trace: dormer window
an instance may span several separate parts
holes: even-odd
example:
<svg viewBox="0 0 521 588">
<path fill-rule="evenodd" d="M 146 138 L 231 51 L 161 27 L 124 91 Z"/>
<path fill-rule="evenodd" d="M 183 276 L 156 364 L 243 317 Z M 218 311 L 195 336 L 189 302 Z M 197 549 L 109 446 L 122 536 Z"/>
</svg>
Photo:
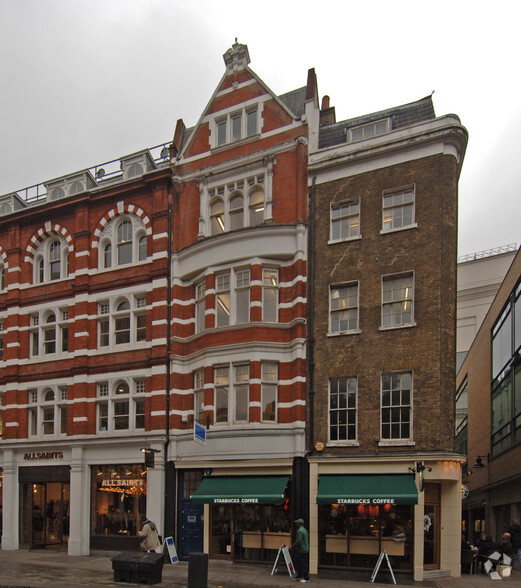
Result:
<svg viewBox="0 0 521 588">
<path fill-rule="evenodd" d="M 229 113 L 215 121 L 216 143 L 214 147 L 236 142 L 259 134 L 258 112 L 257 105 L 249 108 L 243 108 L 240 110 Z"/>
<path fill-rule="evenodd" d="M 354 127 L 348 130 L 347 142 L 352 142 L 359 141 L 387 133 L 390 129 L 390 119 L 384 119 L 367 124 Z"/>
</svg>

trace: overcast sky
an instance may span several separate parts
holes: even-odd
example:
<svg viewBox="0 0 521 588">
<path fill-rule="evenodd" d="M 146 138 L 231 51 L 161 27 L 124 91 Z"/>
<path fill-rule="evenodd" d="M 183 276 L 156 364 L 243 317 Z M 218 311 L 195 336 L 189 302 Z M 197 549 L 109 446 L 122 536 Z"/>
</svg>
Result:
<svg viewBox="0 0 521 588">
<path fill-rule="evenodd" d="M 471 135 L 460 180 L 459 255 L 521 242 L 521 129 L 519 12 L 516 0 L 491 2 L 457 0 L 413 1 L 330 0 L 326 2 L 302 0 L 265 0 L 261 2 L 222 0 L 0 0 L 0 149 L 1 155 L 0 194 L 5 194 L 171 140 L 178 117 L 189 127 L 195 124 L 225 70 L 222 56 L 236 38 L 249 46 L 252 68 L 277 95 L 305 85 L 309 67 L 316 69 L 320 96 L 328 94 L 340 120 L 411 102 L 433 93 L 436 115 L 456 113 Z"/>
</svg>

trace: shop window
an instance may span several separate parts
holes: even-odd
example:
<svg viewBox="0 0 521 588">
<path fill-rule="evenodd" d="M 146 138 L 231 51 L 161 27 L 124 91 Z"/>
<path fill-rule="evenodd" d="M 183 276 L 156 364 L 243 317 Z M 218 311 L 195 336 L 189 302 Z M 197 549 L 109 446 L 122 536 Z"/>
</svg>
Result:
<svg viewBox="0 0 521 588">
<path fill-rule="evenodd" d="M 331 504 L 318 506 L 318 524 L 319 566 L 373 570 L 382 550 L 386 551 L 391 559 L 393 570 L 412 570 L 412 547 L 414 542 L 413 507 L 409 505 L 394 505 L 388 504 L 381 506 L 364 504 L 354 505 Z"/>
<path fill-rule="evenodd" d="M 99 348 L 142 343 L 146 342 L 146 299 L 143 293 L 142 295 L 132 295 L 124 298 L 120 297 L 98 303 L 98 344 Z"/>
<path fill-rule="evenodd" d="M 99 266 L 104 269 L 122 266 L 142 261 L 146 261 L 147 257 L 147 237 L 144 222 L 138 217 L 134 215 L 122 215 L 109 222 L 103 231 L 100 237 L 99 254 Z"/>
<path fill-rule="evenodd" d="M 102 546 L 106 549 L 110 542 L 110 536 L 117 537 L 137 537 L 146 517 L 146 500 L 147 490 L 146 469 L 141 465 L 104 465 L 102 466 L 93 466 L 91 472 L 91 547 Z M 114 543 L 114 548 L 121 549 L 120 543 Z"/>
<path fill-rule="evenodd" d="M 62 436 L 67 434 L 67 387 L 43 387 L 45 388 L 29 390 L 28 395 L 29 437 Z"/>
<path fill-rule="evenodd" d="M 53 235 L 43 241 L 39 246 L 35 255 L 33 263 L 33 280 L 35 284 L 39 284 L 62 279 L 68 277 L 69 270 L 68 263 L 68 255 L 69 251 L 66 241 L 57 235 Z"/>
<path fill-rule="evenodd" d="M 215 424 L 231 424 L 248 422 L 249 418 L 249 364 L 230 365 L 215 367 Z"/>
<path fill-rule="evenodd" d="M 30 316 L 30 348 L 32 357 L 54 355 L 68 352 L 68 308 L 64 308 L 50 309 L 42 310 Z"/>
<path fill-rule="evenodd" d="M 97 431 L 101 433 L 126 432 L 145 429 L 145 380 L 135 379 L 125 380 L 121 379 L 109 382 L 98 382 L 97 387 Z"/>
</svg>

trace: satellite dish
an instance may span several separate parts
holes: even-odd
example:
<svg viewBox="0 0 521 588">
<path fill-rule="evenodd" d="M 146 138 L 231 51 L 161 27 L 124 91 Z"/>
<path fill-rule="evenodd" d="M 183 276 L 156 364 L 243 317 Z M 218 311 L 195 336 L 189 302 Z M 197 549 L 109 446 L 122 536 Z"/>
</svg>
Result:
<svg viewBox="0 0 521 588">
<path fill-rule="evenodd" d="M 99 168 L 96 173 L 96 178 L 100 179 L 101 178 L 105 175 L 105 170 L 103 168 Z"/>
<path fill-rule="evenodd" d="M 168 158 L 169 154 L 169 150 L 168 147 L 165 146 L 161 151 L 160 156 L 163 160 L 164 159 Z"/>
</svg>

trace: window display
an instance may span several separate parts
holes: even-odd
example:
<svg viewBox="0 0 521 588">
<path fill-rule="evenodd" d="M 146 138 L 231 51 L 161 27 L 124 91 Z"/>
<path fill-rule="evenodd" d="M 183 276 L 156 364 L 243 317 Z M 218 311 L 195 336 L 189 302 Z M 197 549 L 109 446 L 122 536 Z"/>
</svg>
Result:
<svg viewBox="0 0 521 588">
<path fill-rule="evenodd" d="M 115 466 L 92 466 L 92 498 L 91 521 L 91 535 L 97 535 L 108 536 L 112 535 L 137 537 L 145 519 L 146 511 L 146 469 L 141 465 L 119 465 Z"/>
</svg>

